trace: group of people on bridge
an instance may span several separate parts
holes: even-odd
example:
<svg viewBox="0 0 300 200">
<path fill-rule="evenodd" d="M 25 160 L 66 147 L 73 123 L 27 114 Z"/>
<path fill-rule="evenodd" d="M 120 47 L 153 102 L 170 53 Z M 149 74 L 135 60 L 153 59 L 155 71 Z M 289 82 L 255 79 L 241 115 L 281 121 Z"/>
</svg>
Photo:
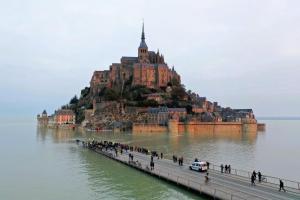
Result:
<svg viewBox="0 0 300 200">
<path fill-rule="evenodd" d="M 163 158 L 163 154 L 161 151 L 160 155 L 157 151 L 151 151 L 146 148 L 142 147 L 134 146 L 130 146 L 126 144 L 119 143 L 108 141 L 101 141 L 99 142 L 95 140 L 94 140 L 86 142 L 82 141 L 82 144 L 83 146 L 88 148 L 94 150 L 98 149 L 102 151 L 105 149 L 105 151 L 111 150 L 109 151 L 115 152 L 115 155 L 117 158 L 119 150 L 122 156 L 123 152 L 123 151 L 128 152 L 128 151 L 132 152 L 136 151 L 135 152 L 141 153 L 147 155 L 151 154 L 150 169 L 150 170 L 154 170 L 154 162 L 153 157 L 157 157 L 157 159 Z M 134 163 L 134 155 L 131 153 L 128 154 L 129 159 L 129 163 Z M 137 160 L 136 162 L 140 164 Z M 77 142 L 80 142 L 78 139 Z"/>
<path fill-rule="evenodd" d="M 252 172 L 251 179 L 251 185 L 255 185 L 255 181 L 257 178 L 258 175 L 258 181 L 261 182 L 262 180 L 262 175 L 260 171 L 259 170 L 257 174 L 255 170 Z"/>
<path fill-rule="evenodd" d="M 223 172 L 228 173 L 230 174 L 231 172 L 231 165 L 229 165 L 225 164 L 225 166 L 222 164 L 221 163 L 220 170 L 221 168 L 221 173 L 225 173 Z"/>
<path fill-rule="evenodd" d="M 179 157 L 179 158 L 175 155 L 173 155 L 173 162 L 175 163 L 179 162 L 178 163 L 179 166 L 183 166 L 183 156 Z"/>
<path fill-rule="evenodd" d="M 154 170 L 154 160 L 153 158 L 155 157 L 163 159 L 163 152 L 159 153 L 155 151 L 151 151 L 144 147 L 130 146 L 126 144 L 124 144 L 108 141 L 102 141 L 98 142 L 98 141 L 93 140 L 86 142 L 82 141 L 83 146 L 93 150 L 98 149 L 102 151 L 105 149 L 105 151 L 111 150 L 111 151 L 115 152 L 115 156 L 118 156 L 118 152 L 120 149 L 120 153 L 123 154 L 123 150 L 124 151 L 128 152 L 129 151 L 133 152 L 133 151 L 147 155 L 151 154 L 150 169 L 150 170 Z M 251 185 L 255 187 L 255 182 L 258 177 L 258 182 L 262 182 L 265 178 L 266 177 L 263 177 L 260 171 L 256 172 L 255 169 L 252 173 L 251 178 Z M 231 172 L 231 166 L 226 164 L 225 166 L 221 163 L 220 169 L 221 173 L 226 173 L 230 174 Z M 176 155 L 173 155 L 173 161 L 174 163 L 178 162 L 179 166 L 183 166 L 183 158 L 182 156 L 178 158 Z M 285 193 L 284 183 L 280 178 L 279 180 L 279 191 L 283 190 Z M 133 162 L 133 154 L 129 153 L 129 162 Z M 208 172 L 205 177 L 208 182 Z M 81 140 L 75 140 L 78 144 Z M 207 166 L 209 170 L 209 162 L 207 162 Z M 198 161 L 197 157 L 194 162 Z"/>
<path fill-rule="evenodd" d="M 258 176 L 258 181 L 259 183 L 263 181 L 266 178 L 264 177 L 263 177 L 260 171 L 256 172 L 255 169 L 252 173 L 251 178 L 251 185 L 254 186 L 256 185 L 255 182 L 257 179 Z M 280 178 L 279 181 L 279 191 L 283 190 L 285 193 L 286 191 L 284 187 L 284 183 Z"/>
</svg>

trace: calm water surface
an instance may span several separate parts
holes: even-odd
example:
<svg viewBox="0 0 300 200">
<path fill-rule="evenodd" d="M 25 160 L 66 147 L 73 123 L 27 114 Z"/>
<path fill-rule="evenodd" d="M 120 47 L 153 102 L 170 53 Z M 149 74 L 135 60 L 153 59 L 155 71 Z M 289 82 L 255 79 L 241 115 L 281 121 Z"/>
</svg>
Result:
<svg viewBox="0 0 300 200">
<path fill-rule="evenodd" d="M 199 195 L 190 193 L 177 187 L 129 168 L 85 149 L 79 147 L 73 142 L 74 138 L 85 139 L 92 138 L 102 140 L 111 140 L 146 147 L 153 150 L 162 151 L 168 158 L 175 154 L 191 159 L 196 157 L 207 160 L 217 164 L 231 164 L 231 167 L 248 170 L 258 169 L 266 174 L 300 181 L 300 162 L 299 157 L 300 133 L 300 121 L 294 120 L 266 120 L 267 127 L 266 132 L 254 134 L 187 134 L 173 135 L 156 133 L 134 134 L 129 133 L 123 134 L 84 133 L 62 130 L 37 129 L 35 120 L 1 120 L 0 125 L 0 136 L 1 140 L 0 151 L 0 199 L 28 199 L 32 200 L 49 199 L 146 199 L 202 199 Z"/>
</svg>

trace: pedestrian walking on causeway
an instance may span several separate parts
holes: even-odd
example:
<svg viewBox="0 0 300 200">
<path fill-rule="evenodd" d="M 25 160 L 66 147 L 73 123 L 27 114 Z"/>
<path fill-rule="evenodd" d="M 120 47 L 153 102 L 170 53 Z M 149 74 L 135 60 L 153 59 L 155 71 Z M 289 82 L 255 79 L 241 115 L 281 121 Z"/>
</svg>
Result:
<svg viewBox="0 0 300 200">
<path fill-rule="evenodd" d="M 260 183 L 262 179 L 262 175 L 260 171 L 258 171 L 258 179 Z"/>
<path fill-rule="evenodd" d="M 129 161 L 133 161 L 133 154 L 129 153 Z"/>
<path fill-rule="evenodd" d="M 176 163 L 177 161 L 177 156 L 173 155 L 173 162 Z"/>
<path fill-rule="evenodd" d="M 154 170 L 154 162 L 152 160 L 150 163 L 150 169 L 151 171 Z"/>
<path fill-rule="evenodd" d="M 226 174 L 228 170 L 228 166 L 226 165 L 225 165 L 225 172 Z"/>
<path fill-rule="evenodd" d="M 255 186 L 255 179 L 254 174 L 252 174 L 251 179 L 251 185 L 254 186 Z"/>
<path fill-rule="evenodd" d="M 252 174 L 254 177 L 256 181 L 256 175 L 257 175 L 255 171 L 255 169 Z"/>
<path fill-rule="evenodd" d="M 205 179 L 205 183 L 208 183 L 209 179 L 208 175 L 209 177 L 209 173 L 206 173 Z"/>
<path fill-rule="evenodd" d="M 285 193 L 286 191 L 284 188 L 284 184 L 282 180 L 279 180 L 280 184 L 278 185 L 280 186 L 279 191 L 283 190 Z"/>
<path fill-rule="evenodd" d="M 178 162 L 179 166 L 183 166 L 183 157 L 181 156 L 178 160 Z"/>
<path fill-rule="evenodd" d="M 222 163 L 220 167 L 221 169 L 221 173 L 223 173 L 224 169 L 224 167 Z"/>
<path fill-rule="evenodd" d="M 207 160 L 207 169 L 209 169 L 209 166 L 210 164 Z"/>
<path fill-rule="evenodd" d="M 229 175 L 231 172 L 231 167 L 232 166 L 228 165 L 228 171 Z"/>
<path fill-rule="evenodd" d="M 163 153 L 161 151 L 161 159 L 163 159 Z"/>
</svg>

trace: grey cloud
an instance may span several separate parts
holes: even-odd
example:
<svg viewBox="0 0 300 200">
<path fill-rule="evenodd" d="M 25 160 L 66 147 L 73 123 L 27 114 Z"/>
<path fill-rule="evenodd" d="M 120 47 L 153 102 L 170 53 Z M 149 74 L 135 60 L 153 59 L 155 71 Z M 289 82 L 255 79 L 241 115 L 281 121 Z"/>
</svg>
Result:
<svg viewBox="0 0 300 200">
<path fill-rule="evenodd" d="M 146 39 L 149 48 L 155 50 L 159 48 L 170 65 L 175 65 L 176 70 L 181 74 L 185 85 L 204 96 L 231 107 L 253 107 L 257 115 L 276 115 L 283 116 L 300 114 L 299 74 L 300 56 L 300 1 L 269 0 L 227 1 L 160 1 L 156 0 L 150 1 L 98 1 L 94 0 L 84 1 L 55 1 L 20 1 L 14 0 L 1 3 L 0 12 L 0 87 L 1 91 L 0 106 L 1 114 L 11 113 L 32 115 L 45 108 L 52 110 L 67 102 L 75 93 L 88 84 L 93 70 L 108 68 L 110 63 L 119 61 L 121 55 L 136 55 L 140 37 L 141 21 L 145 19 Z"/>
</svg>

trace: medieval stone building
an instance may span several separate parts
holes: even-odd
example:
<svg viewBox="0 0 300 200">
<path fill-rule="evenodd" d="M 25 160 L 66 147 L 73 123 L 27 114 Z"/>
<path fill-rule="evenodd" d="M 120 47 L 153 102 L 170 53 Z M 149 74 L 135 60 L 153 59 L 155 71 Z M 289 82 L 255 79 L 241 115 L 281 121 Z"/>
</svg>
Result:
<svg viewBox="0 0 300 200">
<path fill-rule="evenodd" d="M 102 88 L 106 87 L 111 88 L 115 86 L 122 86 L 122 84 L 127 83 L 131 84 L 133 86 L 140 85 L 145 86 L 149 88 L 166 88 L 168 83 L 175 79 L 180 84 L 180 77 L 174 69 L 174 67 L 171 69 L 164 60 L 164 56 L 157 51 L 157 52 L 147 50 L 149 49 L 145 41 L 144 25 L 143 23 L 142 31 L 141 40 L 140 44 L 138 48 L 138 57 L 122 57 L 120 63 L 114 63 L 110 66 L 109 70 L 99 71 L 95 71 L 90 82 L 91 89 L 94 95 L 101 91 Z"/>
</svg>

